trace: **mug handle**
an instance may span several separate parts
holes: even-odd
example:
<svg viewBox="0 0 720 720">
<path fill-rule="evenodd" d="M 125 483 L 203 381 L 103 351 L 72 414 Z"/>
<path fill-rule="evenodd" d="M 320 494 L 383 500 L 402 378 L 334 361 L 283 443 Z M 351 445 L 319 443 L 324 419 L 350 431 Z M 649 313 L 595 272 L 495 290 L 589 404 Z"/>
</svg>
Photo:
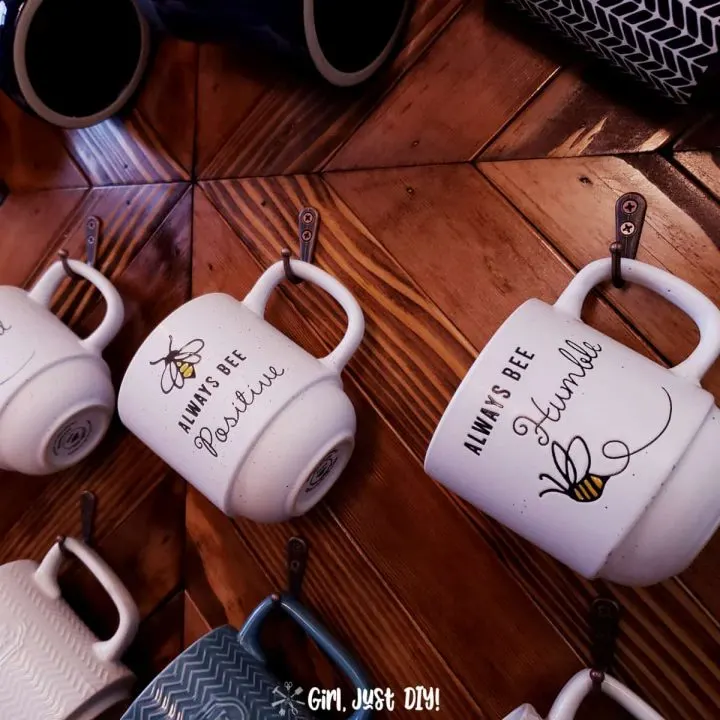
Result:
<svg viewBox="0 0 720 720">
<path fill-rule="evenodd" d="M 105 300 L 107 306 L 106 313 L 99 327 L 88 337 L 80 341 L 81 345 L 95 354 L 101 354 L 108 344 L 112 341 L 119 331 L 124 320 L 124 307 L 121 297 L 110 281 L 101 273 L 83 262 L 68 259 L 68 264 L 73 271 L 93 284 L 101 293 Z M 52 264 L 28 293 L 31 299 L 45 307 L 49 307 L 54 294 L 62 282 L 67 276 L 63 263 L 58 261 Z"/>
<path fill-rule="evenodd" d="M 104 662 L 118 662 L 135 637 L 139 623 L 139 611 L 129 592 L 118 577 L 99 555 L 82 542 L 69 537 L 64 539 L 64 548 L 80 560 L 95 577 L 106 591 L 114 603 L 118 612 L 119 624 L 117 631 L 109 640 L 96 642 L 93 646 L 93 650 L 98 659 Z M 34 579 L 41 591 L 55 601 L 62 596 L 58 582 L 58 576 L 63 560 L 63 552 L 58 542 L 49 551 L 34 574 Z"/>
<path fill-rule="evenodd" d="M 339 374 L 359 347 L 364 335 L 365 325 L 364 315 L 356 299 L 338 280 L 314 265 L 298 260 L 290 260 L 292 271 L 299 277 L 318 285 L 338 301 L 345 311 L 348 319 L 348 325 L 344 338 L 333 352 L 319 361 Z M 286 277 L 283 262 L 278 262 L 270 267 L 259 279 L 253 288 L 245 298 L 242 303 L 259 316 L 264 317 L 268 300 L 274 290 Z"/>
<path fill-rule="evenodd" d="M 720 355 L 720 311 L 712 301 L 690 284 L 662 269 L 635 260 L 621 259 L 622 274 L 625 279 L 655 291 L 682 310 L 692 318 L 700 331 L 700 342 L 688 358 L 674 367 L 670 371 L 697 384 Z M 611 278 L 612 260 L 608 258 L 592 262 L 582 269 L 570 283 L 553 307 L 579 320 L 585 299 L 594 286 Z"/>
<path fill-rule="evenodd" d="M 288 596 L 269 596 L 253 611 L 238 634 L 238 640 L 259 662 L 266 662 L 260 643 L 260 633 L 263 623 L 274 608 L 280 607 L 304 630 L 344 673 L 358 690 L 369 690 L 370 686 L 364 673 L 358 664 L 311 614 L 304 606 Z M 371 710 L 358 709 L 348 720 L 368 720 L 372 714 Z"/>
<path fill-rule="evenodd" d="M 586 669 L 577 673 L 565 686 L 555 701 L 546 720 L 573 720 L 580 706 L 586 697 L 592 692 L 593 684 L 590 670 Z M 643 700 L 624 685 L 614 678 L 606 675 L 601 687 L 602 691 L 639 720 L 663 720 L 665 719 Z"/>
</svg>

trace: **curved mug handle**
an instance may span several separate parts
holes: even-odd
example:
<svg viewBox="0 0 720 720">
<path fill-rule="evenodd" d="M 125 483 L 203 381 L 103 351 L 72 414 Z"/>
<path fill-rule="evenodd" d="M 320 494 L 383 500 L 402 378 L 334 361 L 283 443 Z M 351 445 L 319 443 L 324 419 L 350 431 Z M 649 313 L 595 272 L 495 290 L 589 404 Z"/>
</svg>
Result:
<svg viewBox="0 0 720 720">
<path fill-rule="evenodd" d="M 288 596 L 269 596 L 253 611 L 238 634 L 238 641 L 256 658 L 265 665 L 266 661 L 260 643 L 260 633 L 263 623 L 274 608 L 280 607 L 304 630 L 344 673 L 358 690 L 369 690 L 370 686 L 365 674 L 358 664 L 311 614 L 304 606 Z M 371 710 L 358 709 L 349 720 L 368 720 L 372 714 Z"/>
<path fill-rule="evenodd" d="M 688 358 L 674 367 L 670 371 L 697 384 L 720 355 L 720 311 L 712 301 L 690 284 L 664 270 L 635 260 L 621 259 L 622 273 L 625 280 L 639 284 L 656 292 L 685 312 L 694 320 L 700 332 L 700 342 Z M 598 283 L 611 279 L 612 260 L 608 258 L 590 263 L 579 272 L 558 299 L 553 307 L 579 319 L 587 295 Z"/>
<path fill-rule="evenodd" d="M 356 299 L 340 282 L 319 268 L 303 261 L 290 260 L 292 271 L 299 277 L 318 285 L 338 301 L 345 311 L 348 319 L 348 326 L 344 337 L 335 350 L 319 361 L 335 372 L 340 373 L 358 348 L 364 336 L 365 322 L 363 313 Z M 286 278 L 283 262 L 278 262 L 272 266 L 263 274 L 243 301 L 243 304 L 262 318 L 265 314 L 267 303 L 272 292 Z"/>
<path fill-rule="evenodd" d="M 116 289 L 103 274 L 83 262 L 68 259 L 68 264 L 73 271 L 87 280 L 100 291 L 107 305 L 106 314 L 98 328 L 87 338 L 80 341 L 81 345 L 91 352 L 101 354 L 108 344 L 112 341 L 119 331 L 124 320 L 124 308 L 122 300 Z M 44 307 L 49 308 L 53 295 L 67 275 L 62 262 L 58 261 L 52 264 L 28 293 L 30 298 Z"/>
<path fill-rule="evenodd" d="M 573 720 L 580 706 L 586 697 L 592 692 L 593 684 L 590 670 L 586 669 L 577 673 L 565 686 L 555 701 L 546 720 Z M 663 720 L 665 719 L 643 700 L 624 685 L 614 678 L 606 675 L 601 687 L 602 691 L 639 720 Z"/>
<path fill-rule="evenodd" d="M 93 646 L 93 651 L 100 661 L 107 662 L 119 661 L 122 656 L 135 637 L 139 623 L 139 611 L 129 592 L 118 577 L 99 555 L 82 542 L 69 537 L 64 540 L 64 548 L 80 560 L 94 576 L 106 591 L 117 608 L 119 619 L 119 625 L 115 634 L 109 640 L 96 642 Z M 56 543 L 49 551 L 34 574 L 34 579 L 41 591 L 54 600 L 62 596 L 58 583 L 58 576 L 63 560 L 63 553 L 60 543 Z"/>
</svg>

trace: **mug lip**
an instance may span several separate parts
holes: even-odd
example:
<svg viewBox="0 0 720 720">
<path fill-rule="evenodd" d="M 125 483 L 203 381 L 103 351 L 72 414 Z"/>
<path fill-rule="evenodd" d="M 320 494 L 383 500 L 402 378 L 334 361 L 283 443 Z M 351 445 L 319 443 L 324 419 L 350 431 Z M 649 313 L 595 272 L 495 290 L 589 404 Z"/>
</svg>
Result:
<svg viewBox="0 0 720 720">
<path fill-rule="evenodd" d="M 306 40 L 311 58 L 318 71 L 332 84 L 341 87 L 350 87 L 361 83 L 369 79 L 385 62 L 391 54 L 398 39 L 403 30 L 410 11 L 410 0 L 404 0 L 404 4 L 400 19 L 393 33 L 385 47 L 375 60 L 364 68 L 354 72 L 343 72 L 332 65 L 322 49 L 318 35 L 315 20 L 315 0 L 304 0 L 304 28 Z"/>
<path fill-rule="evenodd" d="M 495 344 L 500 343 L 500 338 L 506 331 L 511 322 L 530 305 L 539 303 L 550 309 L 554 309 L 553 305 L 536 298 L 530 298 L 517 307 L 504 321 L 484 346 L 466 372 L 444 411 L 442 416 L 434 432 L 425 455 L 424 466 L 425 473 L 430 474 L 429 463 L 435 447 L 439 443 L 439 439 L 446 425 L 450 422 L 449 418 L 453 413 L 455 407 L 459 402 L 461 396 L 472 381 L 477 370 L 484 358 Z"/>
<path fill-rule="evenodd" d="M 41 118 L 54 125 L 67 129 L 76 129 L 88 127 L 99 123 L 114 115 L 126 104 L 138 88 L 146 69 L 150 54 L 150 28 L 135 0 L 128 0 L 134 8 L 140 28 L 140 52 L 134 72 L 130 80 L 115 100 L 103 110 L 87 116 L 69 116 L 58 113 L 44 103 L 35 90 L 30 80 L 25 55 L 25 50 L 31 24 L 36 13 L 45 0 L 25 0 L 18 14 L 13 42 L 13 67 L 20 91 L 27 105 Z"/>
</svg>

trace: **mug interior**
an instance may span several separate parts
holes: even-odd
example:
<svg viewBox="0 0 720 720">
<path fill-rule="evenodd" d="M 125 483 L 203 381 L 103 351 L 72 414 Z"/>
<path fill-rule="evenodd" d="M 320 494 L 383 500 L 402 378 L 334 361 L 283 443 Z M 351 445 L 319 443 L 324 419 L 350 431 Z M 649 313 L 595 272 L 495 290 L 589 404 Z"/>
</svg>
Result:
<svg viewBox="0 0 720 720">
<path fill-rule="evenodd" d="M 342 3 L 335 0 L 305 0 L 305 20 L 307 41 L 311 56 L 318 69 L 329 81 L 337 85 L 354 85 L 370 77 L 388 57 L 402 29 L 408 6 L 408 0 L 367 0 L 362 3 Z"/>
<path fill-rule="evenodd" d="M 15 70 L 21 90 L 27 102 L 38 115 L 55 124 L 73 126 L 63 118 L 98 118 L 119 108 L 134 91 L 147 58 L 147 28 L 132 0 L 27 0 L 18 19 L 14 52 Z"/>
</svg>

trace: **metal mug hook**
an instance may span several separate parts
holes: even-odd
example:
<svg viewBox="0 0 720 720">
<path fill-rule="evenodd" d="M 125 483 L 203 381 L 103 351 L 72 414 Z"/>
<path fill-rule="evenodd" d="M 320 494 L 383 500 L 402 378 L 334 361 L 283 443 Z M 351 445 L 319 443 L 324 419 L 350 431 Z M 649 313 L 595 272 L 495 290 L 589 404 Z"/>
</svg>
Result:
<svg viewBox="0 0 720 720">
<path fill-rule="evenodd" d="M 67 250 L 61 248 L 57 254 L 63 266 L 64 270 L 66 274 L 71 280 L 75 280 L 80 277 L 70 266 L 68 261 L 69 257 Z"/>
</svg>

